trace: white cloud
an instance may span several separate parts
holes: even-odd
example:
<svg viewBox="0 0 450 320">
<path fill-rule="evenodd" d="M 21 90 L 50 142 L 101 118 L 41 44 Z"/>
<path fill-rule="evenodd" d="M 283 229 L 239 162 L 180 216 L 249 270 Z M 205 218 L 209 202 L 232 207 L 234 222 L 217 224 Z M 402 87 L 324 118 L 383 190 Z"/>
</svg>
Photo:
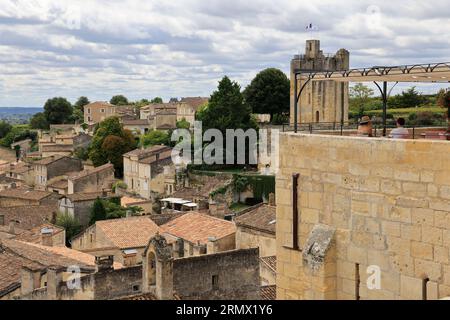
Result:
<svg viewBox="0 0 450 320">
<path fill-rule="evenodd" d="M 436 0 L 432 2 L 397 0 L 382 2 L 350 0 L 346 1 L 322 0 L 311 2 L 284 0 L 255 0 L 251 1 L 231 0 L 158 0 L 0 0 L 0 106 L 41 106 L 47 98 L 57 95 L 65 96 L 74 101 L 79 95 L 86 95 L 92 100 L 108 100 L 113 94 L 124 93 L 131 99 L 149 98 L 159 95 L 167 99 L 173 96 L 208 95 L 215 89 L 218 81 L 225 73 L 245 86 L 257 72 L 264 68 L 274 66 L 288 73 L 291 56 L 304 50 L 304 41 L 312 36 L 321 38 L 324 52 L 333 52 L 346 47 L 351 53 L 351 65 L 355 67 L 386 64 L 401 64 L 432 61 L 450 61 L 450 8 L 447 0 Z M 305 26 L 310 23 L 317 25 L 320 30 L 314 34 L 306 33 Z M 432 91 L 434 87 L 423 86 L 423 91 Z"/>
</svg>

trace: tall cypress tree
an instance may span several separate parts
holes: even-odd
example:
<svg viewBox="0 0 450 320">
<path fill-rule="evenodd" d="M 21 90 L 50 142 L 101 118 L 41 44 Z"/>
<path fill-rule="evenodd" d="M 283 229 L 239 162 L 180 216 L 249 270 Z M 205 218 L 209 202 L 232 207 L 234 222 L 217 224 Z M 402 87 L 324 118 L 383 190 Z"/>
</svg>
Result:
<svg viewBox="0 0 450 320">
<path fill-rule="evenodd" d="M 107 215 L 106 210 L 102 201 L 100 198 L 97 198 L 94 202 L 93 206 L 91 210 L 90 219 L 90 223 L 88 224 L 92 225 L 95 224 L 96 221 L 106 220 L 107 219 Z"/>
</svg>

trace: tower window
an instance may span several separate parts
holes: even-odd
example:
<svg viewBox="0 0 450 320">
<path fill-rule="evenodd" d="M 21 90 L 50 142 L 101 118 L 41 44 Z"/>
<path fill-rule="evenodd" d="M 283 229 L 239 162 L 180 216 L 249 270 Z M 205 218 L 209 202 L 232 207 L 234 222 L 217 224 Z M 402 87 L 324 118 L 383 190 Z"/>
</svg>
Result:
<svg viewBox="0 0 450 320">
<path fill-rule="evenodd" d="M 218 281 L 219 280 L 218 275 L 213 275 L 212 278 L 212 288 L 214 289 L 218 289 L 219 286 Z"/>
</svg>

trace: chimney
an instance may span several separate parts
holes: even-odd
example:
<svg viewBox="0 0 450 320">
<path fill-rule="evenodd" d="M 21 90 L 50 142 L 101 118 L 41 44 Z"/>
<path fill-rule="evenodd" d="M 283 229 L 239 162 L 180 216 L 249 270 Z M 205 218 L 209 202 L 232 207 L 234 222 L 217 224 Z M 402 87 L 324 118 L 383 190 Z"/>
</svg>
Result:
<svg viewBox="0 0 450 320">
<path fill-rule="evenodd" d="M 208 238 L 207 247 L 207 254 L 213 254 L 218 252 L 218 245 L 216 237 L 210 237 Z"/>
<path fill-rule="evenodd" d="M 15 232 L 15 226 L 17 222 L 16 220 L 11 220 L 9 223 L 9 228 L 8 233 L 13 234 L 14 236 Z"/>
<path fill-rule="evenodd" d="M 41 278 L 41 271 L 39 270 L 33 270 L 29 268 L 25 267 L 22 267 L 21 272 L 21 295 L 26 295 L 30 294 L 36 289 L 40 288 Z"/>
<path fill-rule="evenodd" d="M 47 270 L 47 299 L 50 300 L 58 300 L 58 298 L 60 290 L 60 286 L 63 280 L 63 268 L 55 267 L 49 267 Z"/>
<path fill-rule="evenodd" d="M 110 255 L 108 256 L 101 256 L 95 257 L 96 271 L 97 272 L 99 272 L 113 270 L 113 268 L 114 256 Z"/>
<path fill-rule="evenodd" d="M 275 198 L 275 194 L 274 193 L 270 193 L 269 196 L 269 206 L 276 206 Z"/>
<path fill-rule="evenodd" d="M 43 246 L 47 246 L 52 247 L 53 245 L 53 230 L 54 229 L 45 227 L 41 229 L 41 243 Z"/>
</svg>

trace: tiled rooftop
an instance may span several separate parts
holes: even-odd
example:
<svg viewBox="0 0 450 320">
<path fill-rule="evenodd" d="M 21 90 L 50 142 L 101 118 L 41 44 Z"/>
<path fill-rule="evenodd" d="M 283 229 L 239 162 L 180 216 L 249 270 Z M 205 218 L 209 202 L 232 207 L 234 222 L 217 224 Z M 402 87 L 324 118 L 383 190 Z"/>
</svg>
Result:
<svg viewBox="0 0 450 320">
<path fill-rule="evenodd" d="M 267 232 L 275 235 L 276 227 L 276 207 L 263 204 L 259 204 L 241 212 L 241 215 L 235 218 L 236 226 L 243 226 L 261 231 Z"/>
<path fill-rule="evenodd" d="M 0 215 L 4 215 L 5 225 L 7 225 L 13 220 L 18 222 L 17 227 L 25 230 L 29 230 L 51 220 L 52 219 L 52 215 L 57 213 L 57 208 L 56 204 L 54 205 L 28 206 L 11 207 L 5 208 L 0 208 Z"/>
<path fill-rule="evenodd" d="M 86 177 L 93 174 L 96 174 L 105 170 L 110 170 L 114 168 L 113 164 L 109 163 L 106 163 L 106 164 L 96 167 L 93 169 L 88 169 L 81 171 L 78 173 L 70 176 L 69 179 L 73 181 L 81 178 Z"/>
<path fill-rule="evenodd" d="M 236 228 L 235 223 L 196 212 L 190 212 L 172 220 L 161 226 L 161 232 L 169 234 L 183 239 L 193 243 L 207 244 L 208 238 L 213 237 L 220 239 L 224 237 L 236 233 Z"/>
<path fill-rule="evenodd" d="M 10 198 L 23 199 L 39 201 L 51 195 L 52 193 L 47 191 L 43 191 L 27 189 L 23 188 L 15 188 L 13 189 L 7 189 L 0 191 L 0 197 Z"/>
<path fill-rule="evenodd" d="M 113 244 L 115 246 L 122 249 L 129 248 L 145 247 L 148 243 L 151 237 L 152 237 L 159 231 L 159 227 L 148 217 L 144 216 L 139 216 L 137 217 L 132 217 L 100 221 L 96 221 L 96 228 L 100 229 L 104 234 L 106 238 L 110 240 Z"/>
</svg>

